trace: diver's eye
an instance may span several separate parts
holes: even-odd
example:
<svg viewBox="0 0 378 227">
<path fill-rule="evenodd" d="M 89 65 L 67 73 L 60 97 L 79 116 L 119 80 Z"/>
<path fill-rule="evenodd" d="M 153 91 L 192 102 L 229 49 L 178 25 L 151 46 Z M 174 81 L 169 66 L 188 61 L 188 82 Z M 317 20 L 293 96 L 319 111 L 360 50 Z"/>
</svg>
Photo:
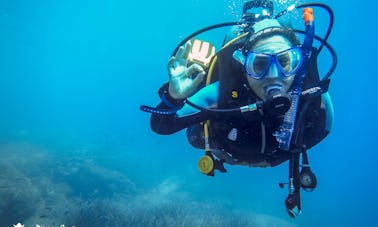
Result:
<svg viewBox="0 0 378 227">
<path fill-rule="evenodd" d="M 299 68 L 302 63 L 302 57 L 301 52 L 299 48 L 292 48 L 276 55 L 276 61 L 279 65 L 282 71 L 285 75 L 289 75 L 295 73 Z"/>
<path fill-rule="evenodd" d="M 266 56 L 256 56 L 253 63 L 253 71 L 257 74 L 263 73 L 262 72 L 266 69 L 269 64 L 269 58 Z"/>
<path fill-rule="evenodd" d="M 292 71 L 291 70 L 291 62 L 290 58 L 291 60 L 289 53 L 285 53 L 276 57 L 278 58 L 277 59 L 279 63 L 283 70 L 287 71 L 288 72 Z"/>
</svg>

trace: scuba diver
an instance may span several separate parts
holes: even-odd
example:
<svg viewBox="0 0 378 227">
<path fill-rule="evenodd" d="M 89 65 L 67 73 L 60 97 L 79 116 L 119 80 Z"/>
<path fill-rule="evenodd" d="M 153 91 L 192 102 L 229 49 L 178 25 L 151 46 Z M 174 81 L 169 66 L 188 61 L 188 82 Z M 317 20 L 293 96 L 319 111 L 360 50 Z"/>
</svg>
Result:
<svg viewBox="0 0 378 227">
<path fill-rule="evenodd" d="M 333 25 L 333 11 L 327 6 L 320 3 L 293 5 L 274 16 L 272 0 L 255 0 L 244 3 L 242 19 L 238 22 L 226 23 L 208 27 L 193 34 L 181 42 L 168 62 L 169 81 L 157 91 L 162 101 L 157 107 L 141 106 L 141 110 L 151 113 L 151 129 L 158 134 L 168 135 L 186 128 L 189 143 L 193 146 L 205 150 L 205 155 L 199 160 L 198 167 L 203 174 L 214 176 L 215 171 L 226 172 L 224 163 L 232 165 L 243 165 L 253 167 L 273 167 L 289 160 L 289 180 L 288 184 L 289 194 L 284 202 L 289 215 L 293 217 L 301 213 L 300 188 L 310 192 L 317 186 L 317 180 L 309 165 L 307 150 L 319 143 L 329 134 L 333 123 L 333 107 L 328 91 L 330 76 L 336 67 L 337 61 L 335 50 L 326 42 Z M 215 28 L 233 25 L 224 42 L 223 46 L 217 53 L 211 43 L 192 38 L 201 33 Z M 305 31 L 299 30 L 284 26 L 280 23 L 279 18 L 296 8 L 304 8 Z M 319 7 L 326 10 L 330 16 L 330 25 L 323 39 L 315 34 L 313 9 L 308 7 Z M 334 61 L 325 77 L 320 78 L 317 63 L 317 57 L 324 45 L 330 53 Z M 317 48 L 313 46 L 313 40 L 318 40 L 321 45 Z M 305 36 L 303 42 L 299 40 L 299 35 Z M 302 155 L 302 165 L 298 164 Z M 286 183 L 279 183 L 281 188 Z"/>
</svg>

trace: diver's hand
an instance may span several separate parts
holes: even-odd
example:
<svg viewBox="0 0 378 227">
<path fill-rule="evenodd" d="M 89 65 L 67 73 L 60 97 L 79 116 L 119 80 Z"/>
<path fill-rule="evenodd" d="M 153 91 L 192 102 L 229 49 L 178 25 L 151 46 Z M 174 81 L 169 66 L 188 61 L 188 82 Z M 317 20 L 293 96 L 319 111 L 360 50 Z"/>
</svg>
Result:
<svg viewBox="0 0 378 227">
<path fill-rule="evenodd" d="M 188 69 L 187 64 L 187 58 L 189 53 L 191 49 L 191 43 L 189 40 L 185 45 L 180 47 L 177 52 L 175 56 L 169 59 L 168 64 L 168 70 L 170 75 L 169 88 L 169 93 L 172 98 L 177 99 L 184 99 L 188 97 L 200 84 L 204 78 L 205 72 L 203 68 L 199 65 L 194 63 Z"/>
</svg>

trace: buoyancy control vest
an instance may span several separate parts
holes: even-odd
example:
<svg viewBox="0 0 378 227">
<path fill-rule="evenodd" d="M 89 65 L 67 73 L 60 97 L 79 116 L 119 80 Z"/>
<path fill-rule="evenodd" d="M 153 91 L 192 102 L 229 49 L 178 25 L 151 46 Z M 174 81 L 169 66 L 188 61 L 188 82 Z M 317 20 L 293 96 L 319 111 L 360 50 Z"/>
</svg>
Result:
<svg viewBox="0 0 378 227">
<path fill-rule="evenodd" d="M 283 116 L 275 116 L 268 113 L 255 112 L 233 115 L 219 114 L 209 124 L 209 140 L 211 149 L 221 152 L 225 152 L 233 158 L 237 164 L 241 164 L 252 165 L 264 162 L 271 166 L 275 166 L 280 164 L 290 158 L 289 152 L 279 150 L 277 141 L 273 134 L 278 128 L 282 124 Z M 234 108 L 256 102 L 258 98 L 251 89 L 248 84 L 243 66 L 232 58 L 232 53 L 244 43 L 241 41 L 220 50 L 217 55 L 217 59 L 212 74 L 213 80 L 219 81 L 219 92 L 218 107 L 223 109 Z M 292 149 L 304 145 L 308 148 L 310 148 L 318 143 L 328 135 L 325 125 L 325 110 L 321 108 L 321 95 L 309 98 L 302 97 L 298 117 L 303 119 L 300 124 L 303 124 L 300 131 L 295 133 Z M 315 85 L 320 81 L 317 63 L 317 52 L 314 47 L 306 72 L 306 78 L 303 85 L 304 90 Z M 199 124 L 186 129 L 189 142 L 195 147 L 204 149 L 203 127 Z M 302 110 L 306 106 L 304 114 Z"/>
</svg>

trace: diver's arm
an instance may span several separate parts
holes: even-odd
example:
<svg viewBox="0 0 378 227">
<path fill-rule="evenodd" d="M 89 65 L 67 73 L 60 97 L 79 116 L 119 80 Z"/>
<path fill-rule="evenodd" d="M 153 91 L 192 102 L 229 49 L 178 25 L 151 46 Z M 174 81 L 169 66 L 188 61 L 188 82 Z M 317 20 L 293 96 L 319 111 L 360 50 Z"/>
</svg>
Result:
<svg viewBox="0 0 378 227">
<path fill-rule="evenodd" d="M 206 120 L 210 118 L 207 113 L 203 112 L 198 112 L 200 113 L 192 114 L 192 115 L 180 118 L 176 114 L 168 115 L 164 115 L 152 114 L 150 121 L 150 123 L 151 129 L 155 132 L 159 134 L 166 135 L 172 134 L 183 129 L 188 127 L 194 124 L 199 123 Z M 158 107 L 162 107 L 162 103 L 158 105 Z"/>
<path fill-rule="evenodd" d="M 174 133 L 190 126 L 213 118 L 215 116 L 209 112 L 204 111 L 200 111 L 194 108 L 187 104 L 184 104 L 181 109 L 174 114 L 168 115 L 152 114 L 150 121 L 151 129 L 156 133 L 165 135 Z M 217 104 L 219 92 L 219 83 L 217 82 L 203 88 L 191 97 L 188 99 L 192 102 L 196 104 L 205 108 L 213 106 Z M 162 102 L 156 107 L 158 108 L 165 109 L 169 108 L 166 103 Z"/>
<path fill-rule="evenodd" d="M 323 94 L 322 93 L 321 108 L 325 110 L 325 129 L 329 132 L 330 132 L 333 126 L 334 114 L 334 110 L 331 98 L 328 92 L 327 92 Z"/>
</svg>

